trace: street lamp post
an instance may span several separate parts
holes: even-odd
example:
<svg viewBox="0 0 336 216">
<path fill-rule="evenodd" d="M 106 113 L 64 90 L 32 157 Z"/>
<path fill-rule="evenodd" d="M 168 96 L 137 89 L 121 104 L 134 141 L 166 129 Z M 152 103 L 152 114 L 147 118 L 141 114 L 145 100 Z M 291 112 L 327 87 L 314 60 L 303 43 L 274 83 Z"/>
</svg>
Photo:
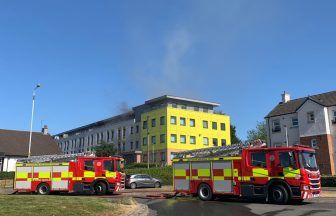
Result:
<svg viewBox="0 0 336 216">
<path fill-rule="evenodd" d="M 42 86 L 39 84 L 37 84 L 35 88 L 33 90 L 32 105 L 31 119 L 30 124 L 30 130 L 29 143 L 28 158 L 30 158 L 31 154 L 31 146 L 32 136 L 33 120 L 34 114 L 35 98 L 35 93 L 38 88 Z"/>
</svg>

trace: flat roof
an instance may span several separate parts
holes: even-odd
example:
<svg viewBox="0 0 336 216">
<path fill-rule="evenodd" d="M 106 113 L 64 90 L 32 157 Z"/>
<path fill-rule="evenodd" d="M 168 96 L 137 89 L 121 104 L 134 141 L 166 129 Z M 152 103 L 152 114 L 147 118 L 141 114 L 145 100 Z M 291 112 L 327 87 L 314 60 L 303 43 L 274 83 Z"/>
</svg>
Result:
<svg viewBox="0 0 336 216">
<path fill-rule="evenodd" d="M 162 96 L 145 101 L 145 104 L 148 104 L 156 102 L 167 99 L 171 99 L 176 100 L 189 102 L 203 104 L 212 106 L 216 107 L 221 105 L 218 103 L 211 102 L 199 100 L 187 98 L 174 96 L 170 95 L 165 95 L 163 96 Z"/>
</svg>

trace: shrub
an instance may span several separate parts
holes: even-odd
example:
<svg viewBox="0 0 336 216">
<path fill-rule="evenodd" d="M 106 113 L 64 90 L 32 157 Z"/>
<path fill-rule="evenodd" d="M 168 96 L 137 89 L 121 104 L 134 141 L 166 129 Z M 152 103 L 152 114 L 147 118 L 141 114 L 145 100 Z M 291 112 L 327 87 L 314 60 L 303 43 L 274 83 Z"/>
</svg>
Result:
<svg viewBox="0 0 336 216">
<path fill-rule="evenodd" d="M 321 179 L 321 186 L 324 187 L 336 187 L 336 176 L 322 176 Z"/>
<path fill-rule="evenodd" d="M 141 168 L 127 169 L 126 167 L 125 172 L 127 174 L 146 174 L 151 176 L 152 177 L 160 179 L 164 185 L 172 185 L 172 180 L 173 176 L 172 175 L 173 171 L 172 166 L 167 166 L 163 167 L 154 167 L 149 169 L 145 168 Z M 147 165 L 146 166 L 147 168 Z"/>
<path fill-rule="evenodd" d="M 15 173 L 16 172 L 0 172 L 0 180 L 9 179 L 14 179 Z"/>
</svg>

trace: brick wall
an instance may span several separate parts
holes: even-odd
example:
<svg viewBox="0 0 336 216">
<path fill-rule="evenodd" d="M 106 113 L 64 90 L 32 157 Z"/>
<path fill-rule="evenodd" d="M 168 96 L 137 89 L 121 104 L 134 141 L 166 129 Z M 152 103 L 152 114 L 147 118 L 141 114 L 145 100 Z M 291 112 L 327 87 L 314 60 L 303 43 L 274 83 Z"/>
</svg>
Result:
<svg viewBox="0 0 336 216">
<path fill-rule="evenodd" d="M 301 137 L 300 139 L 300 143 L 304 145 L 311 146 L 311 142 L 312 138 L 317 140 L 317 145 L 318 149 L 316 149 L 316 155 L 317 163 L 318 163 L 321 174 L 335 175 L 334 156 L 333 151 L 334 153 L 333 146 L 333 139 L 331 135 L 329 134 L 326 134 L 322 135 L 313 136 L 305 137 Z"/>
</svg>

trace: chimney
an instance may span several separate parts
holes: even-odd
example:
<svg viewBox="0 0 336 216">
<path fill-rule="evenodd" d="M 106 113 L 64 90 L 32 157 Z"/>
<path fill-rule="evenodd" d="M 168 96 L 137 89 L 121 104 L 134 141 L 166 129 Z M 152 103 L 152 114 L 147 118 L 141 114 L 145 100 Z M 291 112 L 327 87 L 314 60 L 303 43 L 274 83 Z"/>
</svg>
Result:
<svg viewBox="0 0 336 216">
<path fill-rule="evenodd" d="M 44 125 L 43 129 L 42 127 L 42 132 L 44 135 L 48 135 L 48 126 L 46 125 Z"/>
<path fill-rule="evenodd" d="M 290 94 L 285 91 L 284 92 L 282 95 L 282 103 L 286 103 L 290 101 Z"/>
</svg>

